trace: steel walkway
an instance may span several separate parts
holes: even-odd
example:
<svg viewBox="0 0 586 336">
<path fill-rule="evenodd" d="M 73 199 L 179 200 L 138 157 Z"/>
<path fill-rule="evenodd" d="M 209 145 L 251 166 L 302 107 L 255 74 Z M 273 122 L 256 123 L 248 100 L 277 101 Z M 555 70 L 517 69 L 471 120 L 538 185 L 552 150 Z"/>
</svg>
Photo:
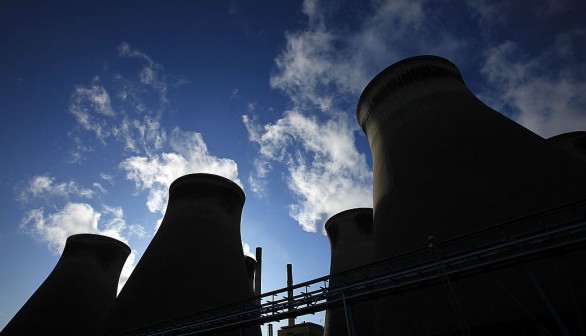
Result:
<svg viewBox="0 0 586 336">
<path fill-rule="evenodd" d="M 526 262 L 586 249 L 586 200 L 581 200 L 567 205 L 438 242 L 431 237 L 422 237 L 422 242 L 427 238 L 427 244 L 415 250 L 377 262 L 334 275 L 326 276 L 273 291 L 245 300 L 241 300 L 141 328 L 127 331 L 116 335 L 200 335 L 227 329 L 241 329 L 245 327 L 323 311 L 333 307 L 394 294 L 440 283 L 446 279 L 455 280 Z M 349 276 L 359 280 L 329 289 L 329 279 Z M 292 290 L 294 294 L 288 299 L 288 292 Z M 225 313 L 216 315 L 217 310 Z"/>
</svg>

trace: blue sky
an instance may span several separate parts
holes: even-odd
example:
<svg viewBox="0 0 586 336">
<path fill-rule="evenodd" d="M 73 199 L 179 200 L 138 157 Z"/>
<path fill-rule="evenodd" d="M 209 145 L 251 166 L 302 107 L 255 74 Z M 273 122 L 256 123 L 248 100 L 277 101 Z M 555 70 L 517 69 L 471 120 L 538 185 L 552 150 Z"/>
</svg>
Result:
<svg viewBox="0 0 586 336">
<path fill-rule="evenodd" d="M 355 120 L 355 107 L 361 91 L 371 78 L 388 65 L 406 57 L 431 53 L 448 58 L 459 67 L 468 85 L 483 102 L 544 137 L 586 128 L 586 46 L 585 1 L 521 1 L 465 0 L 259 1 L 3 1 L 0 5 L 0 151 L 4 163 L 0 168 L 0 327 L 4 326 L 53 269 L 67 236 L 80 232 L 101 233 L 127 241 L 133 252 L 121 279 L 125 279 L 153 236 L 165 210 L 168 185 L 176 178 L 187 173 L 206 172 L 226 176 L 242 186 L 247 197 L 241 222 L 244 248 L 264 247 L 263 284 L 265 291 L 285 286 L 285 264 L 293 263 L 295 283 L 328 274 L 330 249 L 322 225 L 336 212 L 355 207 L 371 206 L 371 161 L 368 145 Z M 323 313 L 297 319 L 323 323 Z"/>
</svg>

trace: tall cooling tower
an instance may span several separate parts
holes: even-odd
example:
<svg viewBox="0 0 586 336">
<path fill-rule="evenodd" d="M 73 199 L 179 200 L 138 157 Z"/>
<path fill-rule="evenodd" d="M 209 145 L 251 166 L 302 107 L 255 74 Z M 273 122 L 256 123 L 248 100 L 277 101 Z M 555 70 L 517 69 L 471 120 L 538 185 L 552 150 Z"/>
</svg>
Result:
<svg viewBox="0 0 586 336">
<path fill-rule="evenodd" d="M 331 257 L 330 275 L 331 275 L 364 265 L 374 261 L 373 234 L 373 208 L 356 208 L 341 212 L 333 216 L 326 222 L 325 227 L 330 243 Z M 349 305 L 356 335 L 372 335 L 372 302 L 359 302 Z M 324 336 L 348 335 L 346 316 L 344 307 L 338 307 L 326 311 L 324 330 Z M 357 275 L 351 274 L 331 279 L 329 285 L 331 289 L 353 281 L 363 280 L 364 271 Z"/>
<path fill-rule="evenodd" d="M 106 315 L 116 296 L 118 282 L 121 270 L 131 250 L 127 245 L 117 240 L 103 236 L 91 234 L 76 234 L 68 238 L 63 252 L 57 264 L 48 277 L 8 324 L 1 333 L 3 336 L 16 335 L 93 335 Z"/>
<path fill-rule="evenodd" d="M 241 188 L 230 180 L 219 176 L 207 174 L 191 174 L 179 178 L 170 185 L 168 206 L 162 223 L 119 295 L 104 326 L 103 334 L 112 334 L 155 324 L 159 322 L 180 317 L 184 315 L 208 309 L 254 295 L 249 284 L 241 242 L 240 219 L 245 197 Z M 246 328 L 246 335 L 260 335 L 260 327 Z M 237 329 L 220 335 L 241 335 Z"/>
<path fill-rule="evenodd" d="M 362 92 L 357 109 L 357 120 L 368 138 L 373 157 L 373 186 L 375 258 L 382 259 L 423 246 L 430 235 L 437 241 L 568 203 L 586 196 L 586 164 L 485 105 L 468 89 L 455 65 L 445 59 L 433 56 L 420 56 L 404 60 L 390 66 L 375 77 Z M 528 320 L 543 321 L 557 315 L 569 325 L 576 326 L 573 310 L 572 297 L 579 297 L 583 308 L 586 298 L 583 265 L 576 256 L 567 258 L 568 272 L 576 285 L 569 288 L 564 277 L 556 276 L 561 264 L 556 261 L 546 261 L 453 283 L 455 296 L 446 295 L 451 289 L 434 287 L 378 300 L 375 306 L 375 335 L 449 334 L 460 329 L 486 330 L 488 334 L 511 329 L 513 324 L 523 331 Z M 528 333 L 535 332 L 535 325 L 529 321 Z M 498 329 L 493 326 L 509 322 L 509 327 Z M 547 293 L 547 300 L 539 293 Z M 557 314 L 551 314 L 553 306 Z"/>
<path fill-rule="evenodd" d="M 574 131 L 576 132 L 563 133 L 548 139 L 548 143 L 549 142 L 573 155 L 578 158 L 586 162 L 586 131 Z"/>
</svg>

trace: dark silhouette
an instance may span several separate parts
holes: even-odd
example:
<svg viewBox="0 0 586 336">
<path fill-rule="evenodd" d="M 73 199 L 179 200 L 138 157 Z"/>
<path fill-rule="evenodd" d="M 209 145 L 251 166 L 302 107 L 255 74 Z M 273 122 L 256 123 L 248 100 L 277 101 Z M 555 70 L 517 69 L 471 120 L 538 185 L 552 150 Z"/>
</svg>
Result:
<svg viewBox="0 0 586 336">
<path fill-rule="evenodd" d="M 253 296 L 253 292 L 249 284 L 241 242 L 240 225 L 241 212 L 245 201 L 245 195 L 241 188 L 233 182 L 223 177 L 207 174 L 191 174 L 179 178 L 170 185 L 168 206 L 162 223 L 115 302 L 105 323 L 102 334 L 111 334 L 148 326 L 238 300 Z M 246 335 L 260 335 L 260 326 L 246 329 Z M 221 335 L 240 335 L 240 329 L 221 333 Z"/>
<path fill-rule="evenodd" d="M 374 262 L 373 226 L 373 208 L 357 208 L 344 211 L 333 216 L 326 222 L 325 227 L 330 243 L 331 257 L 330 275 L 332 275 Z M 362 302 L 352 303 L 348 302 L 355 331 L 357 335 L 372 335 L 372 302 Z M 326 311 L 324 330 L 324 336 L 348 335 L 345 312 L 344 307 L 340 306 Z M 351 282 L 363 279 L 364 271 L 359 274 L 353 274 L 332 278 L 329 283 L 330 288 L 338 287 Z"/>
<path fill-rule="evenodd" d="M 56 266 L 47 278 L 2 331 L 2 336 L 20 335 L 93 335 L 99 327 L 116 296 L 118 282 L 121 270 L 130 252 L 130 248 L 125 244 L 117 240 L 103 236 L 91 234 L 76 234 L 68 238 L 63 252 Z"/>
<path fill-rule="evenodd" d="M 420 247 L 431 236 L 438 241 L 575 201 L 586 196 L 586 164 L 485 105 L 470 92 L 455 65 L 443 58 L 432 56 L 418 56 L 395 63 L 376 76 L 363 91 L 357 107 L 357 118 L 370 143 L 373 160 L 373 189 L 375 258 L 382 259 Z M 374 335 L 412 335 L 469 334 L 506 335 L 535 334 L 547 329 L 559 335 L 565 328 L 577 334 L 579 327 L 574 299 L 578 300 L 578 306 L 584 307 L 586 302 L 584 252 L 565 255 L 564 260 L 554 258 L 513 267 L 496 272 L 381 299 L 376 301 Z M 539 228 L 544 222 L 526 224 L 524 230 Z M 437 258 L 453 250 L 432 251 Z M 467 248 L 483 242 L 469 241 Z M 552 218 L 553 223 L 564 218 Z M 505 230 L 502 234 L 515 234 Z"/>
</svg>

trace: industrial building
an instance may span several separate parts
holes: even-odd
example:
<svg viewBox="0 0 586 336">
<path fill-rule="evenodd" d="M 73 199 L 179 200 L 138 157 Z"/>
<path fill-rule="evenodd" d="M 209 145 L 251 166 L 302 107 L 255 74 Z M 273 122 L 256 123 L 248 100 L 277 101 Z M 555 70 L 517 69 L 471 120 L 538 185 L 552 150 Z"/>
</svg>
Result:
<svg viewBox="0 0 586 336">
<path fill-rule="evenodd" d="M 142 335 L 161 334 L 260 335 L 260 325 L 284 319 L 289 323 L 278 332 L 278 336 L 406 335 L 585 335 L 586 285 L 586 132 L 571 132 L 545 140 L 482 103 L 469 90 L 455 64 L 437 56 L 418 56 L 395 63 L 377 75 L 364 89 L 357 106 L 357 121 L 369 140 L 373 162 L 373 208 L 350 209 L 330 217 L 325 226 L 331 249 L 330 275 L 294 285 L 291 265 L 287 265 L 288 286 L 263 294 L 261 290 L 262 253 L 258 247 L 256 260 L 243 256 L 240 233 L 240 217 L 246 196 L 239 186 L 222 177 L 208 174 L 193 174 L 180 177 L 170 186 L 168 207 L 163 222 L 120 294 L 114 299 L 119 272 L 129 251 L 126 245 L 108 238 L 91 235 L 70 236 L 62 256 L 53 272 L 1 333 L 2 335 L 47 334 L 78 335 Z M 294 317 L 326 310 L 325 328 L 311 323 L 295 324 Z M 60 290 L 65 282 L 70 290 Z"/>
<path fill-rule="evenodd" d="M 314 323 L 308 322 L 304 322 L 302 323 L 291 326 L 286 326 L 281 328 L 278 332 L 278 336 L 323 336 L 324 328 L 320 325 Z"/>
</svg>

